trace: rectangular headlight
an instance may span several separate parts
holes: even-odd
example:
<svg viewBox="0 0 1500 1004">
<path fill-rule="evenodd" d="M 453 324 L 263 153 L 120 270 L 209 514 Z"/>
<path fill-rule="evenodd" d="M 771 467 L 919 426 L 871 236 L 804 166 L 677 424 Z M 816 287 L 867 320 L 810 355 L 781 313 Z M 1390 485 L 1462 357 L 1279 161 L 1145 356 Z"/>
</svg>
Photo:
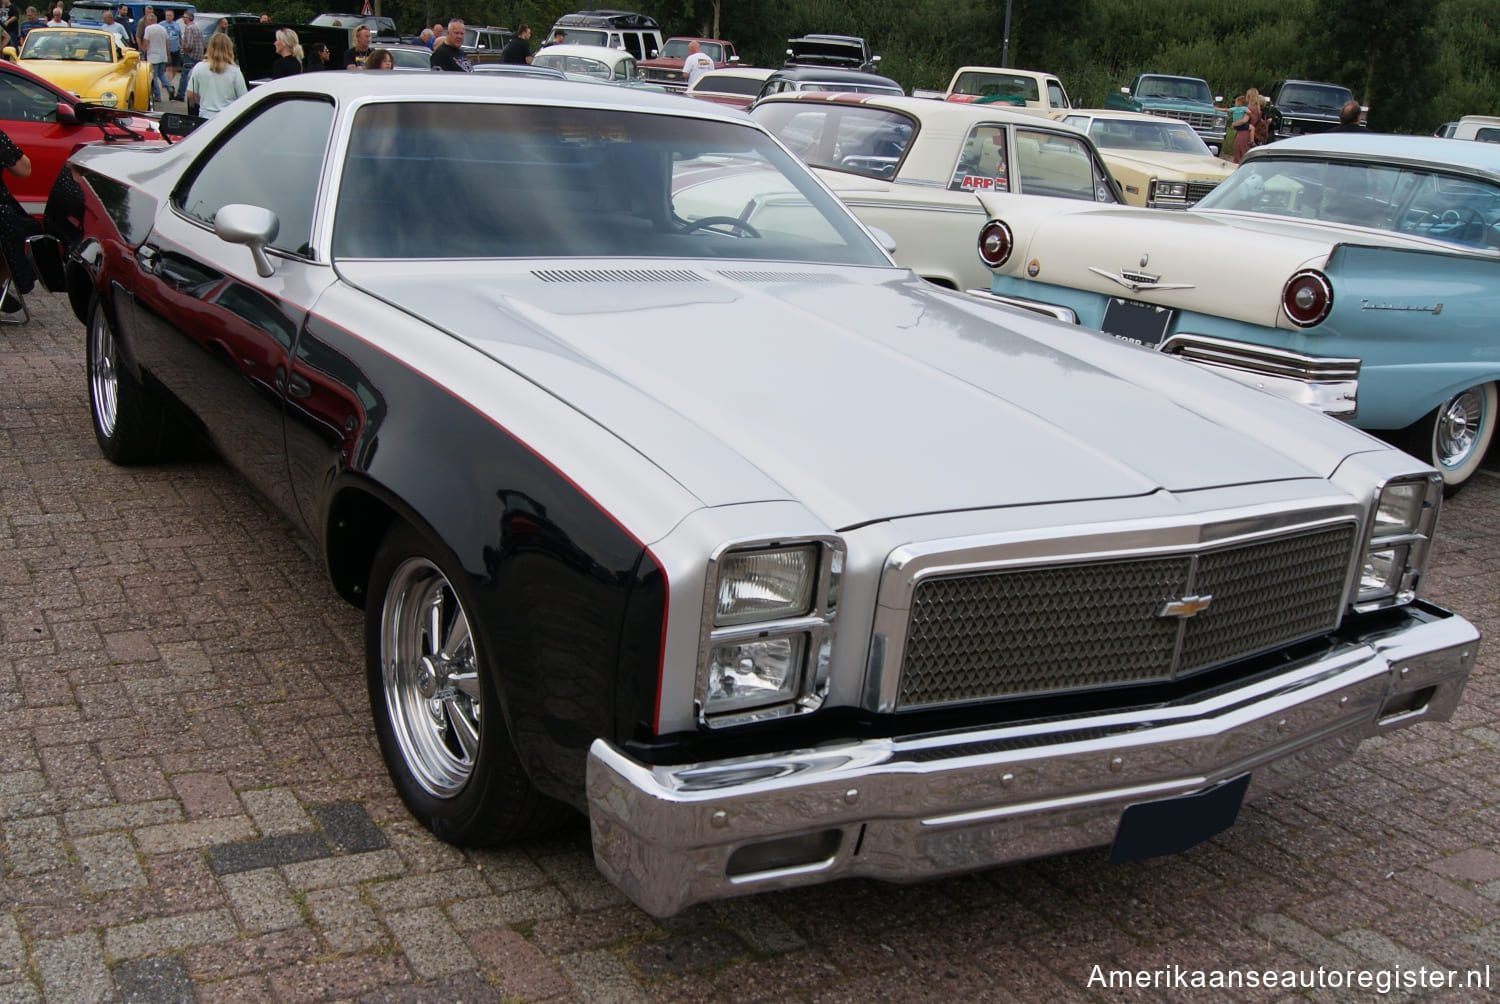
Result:
<svg viewBox="0 0 1500 1004">
<path fill-rule="evenodd" d="M 1158 197 L 1178 199 L 1185 199 L 1187 194 L 1187 182 L 1159 182 L 1157 189 Z"/>
<path fill-rule="evenodd" d="M 791 547 L 730 553 L 724 556 L 719 569 L 714 624 L 720 627 L 806 615 L 811 609 L 817 580 L 818 545 L 808 544 Z"/>
<path fill-rule="evenodd" d="M 791 636 L 760 638 L 715 646 L 710 652 L 707 699 L 705 713 L 710 714 L 792 701 L 798 694 L 807 636 L 797 633 Z"/>
<path fill-rule="evenodd" d="M 1425 478 L 1393 480 L 1383 486 L 1375 504 L 1370 530 L 1361 559 L 1359 584 L 1355 603 L 1358 610 L 1369 610 L 1409 603 L 1416 597 L 1420 578 L 1424 571 L 1441 499 L 1441 482 L 1437 475 Z"/>
<path fill-rule="evenodd" d="M 1427 482 L 1392 482 L 1384 487 L 1377 503 L 1373 533 L 1375 538 L 1414 533 L 1418 531 L 1426 502 Z"/>
</svg>

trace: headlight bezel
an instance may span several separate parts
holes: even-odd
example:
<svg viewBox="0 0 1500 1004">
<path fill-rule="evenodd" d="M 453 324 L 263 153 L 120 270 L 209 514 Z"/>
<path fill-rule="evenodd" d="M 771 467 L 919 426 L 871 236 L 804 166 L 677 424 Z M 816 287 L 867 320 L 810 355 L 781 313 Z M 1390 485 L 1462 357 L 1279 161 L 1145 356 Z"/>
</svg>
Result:
<svg viewBox="0 0 1500 1004">
<path fill-rule="evenodd" d="M 727 541 L 710 556 L 705 583 L 694 697 L 695 715 L 700 727 L 716 729 L 811 712 L 821 707 L 827 695 L 839 591 L 846 551 L 842 540 L 832 535 Z M 811 595 L 805 608 L 749 620 L 732 615 L 727 622 L 719 616 L 722 578 L 734 570 L 737 559 L 776 552 L 803 552 L 816 564 L 811 574 Z M 785 641 L 799 647 L 798 664 L 792 671 L 793 680 L 787 692 L 775 694 L 762 703 L 753 696 L 743 698 L 716 697 L 712 689 L 714 676 L 710 669 L 716 652 L 734 646 L 773 645 Z"/>
<path fill-rule="evenodd" d="M 1360 613 L 1408 605 L 1418 597 L 1441 507 L 1443 479 L 1440 473 L 1395 476 L 1382 481 L 1371 495 L 1366 523 L 1367 528 L 1356 566 L 1351 607 Z"/>
</svg>

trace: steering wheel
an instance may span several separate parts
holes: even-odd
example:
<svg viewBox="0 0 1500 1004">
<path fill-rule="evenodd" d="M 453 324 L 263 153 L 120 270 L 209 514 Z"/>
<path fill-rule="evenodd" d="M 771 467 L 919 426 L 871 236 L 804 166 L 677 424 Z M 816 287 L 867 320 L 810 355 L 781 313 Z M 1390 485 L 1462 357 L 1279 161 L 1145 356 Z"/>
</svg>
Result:
<svg viewBox="0 0 1500 1004">
<path fill-rule="evenodd" d="M 748 237 L 760 239 L 762 235 L 758 230 L 748 223 L 735 217 L 723 216 L 705 216 L 689 223 L 680 230 L 681 234 L 688 234 L 704 228 L 720 226 L 727 227 Z"/>
<path fill-rule="evenodd" d="M 1489 225 L 1481 213 L 1468 205 L 1441 211 L 1433 211 L 1416 223 L 1413 230 L 1430 232 L 1439 228 L 1449 232 L 1461 229 L 1466 233 L 1468 228 L 1476 224 L 1483 228 Z"/>
</svg>

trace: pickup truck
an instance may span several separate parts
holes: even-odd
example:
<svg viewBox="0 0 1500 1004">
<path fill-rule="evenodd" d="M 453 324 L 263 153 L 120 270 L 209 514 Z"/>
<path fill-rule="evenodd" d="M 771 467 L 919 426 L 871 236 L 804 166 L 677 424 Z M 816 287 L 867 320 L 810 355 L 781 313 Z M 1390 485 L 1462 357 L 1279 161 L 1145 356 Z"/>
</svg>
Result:
<svg viewBox="0 0 1500 1004">
<path fill-rule="evenodd" d="M 687 81 L 682 70 L 690 42 L 698 41 L 701 51 L 712 59 L 715 69 L 722 69 L 739 61 L 733 46 L 727 41 L 716 39 L 688 37 L 672 37 L 667 40 L 660 53 L 651 58 L 639 62 L 637 67 L 640 78 L 668 89 L 681 92 L 687 89 Z"/>
<path fill-rule="evenodd" d="M 1158 74 L 1142 74 L 1135 77 L 1130 84 L 1121 88 L 1119 94 L 1110 94 L 1106 100 L 1106 108 L 1139 112 L 1186 121 L 1195 130 L 1215 155 L 1219 152 L 1227 125 L 1227 113 L 1219 107 L 1223 100 L 1221 96 L 1215 96 L 1206 82 L 1200 78 Z"/>
<path fill-rule="evenodd" d="M 1300 135 L 1321 133 L 1339 125 L 1341 108 L 1354 97 L 1348 88 L 1338 84 L 1301 80 L 1277 81 L 1266 93 L 1268 103 L 1266 111 L 1270 119 L 1273 139 L 1282 139 Z"/>
<path fill-rule="evenodd" d="M 1055 75 L 1031 70 L 984 66 L 963 66 L 955 72 L 946 91 L 913 90 L 913 96 L 941 99 L 958 102 L 994 102 L 1022 110 L 1045 115 L 1066 111 L 1071 105 L 1063 85 Z"/>
</svg>

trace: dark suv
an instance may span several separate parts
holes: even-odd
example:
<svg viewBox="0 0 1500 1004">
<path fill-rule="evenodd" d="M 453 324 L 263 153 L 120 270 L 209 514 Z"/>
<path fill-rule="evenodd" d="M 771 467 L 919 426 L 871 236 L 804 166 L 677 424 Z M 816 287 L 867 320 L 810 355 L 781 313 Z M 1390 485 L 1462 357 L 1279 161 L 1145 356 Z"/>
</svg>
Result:
<svg viewBox="0 0 1500 1004">
<path fill-rule="evenodd" d="M 1273 137 L 1279 139 L 1300 135 L 1321 133 L 1339 125 L 1341 107 L 1354 97 L 1349 89 L 1338 84 L 1300 80 L 1288 80 L 1275 83 L 1267 93 L 1269 104 L 1267 108 Z"/>
<path fill-rule="evenodd" d="M 785 67 L 828 67 L 867 72 L 873 72 L 881 57 L 871 53 L 867 42 L 862 37 L 830 34 L 810 34 L 788 40 Z"/>
</svg>

